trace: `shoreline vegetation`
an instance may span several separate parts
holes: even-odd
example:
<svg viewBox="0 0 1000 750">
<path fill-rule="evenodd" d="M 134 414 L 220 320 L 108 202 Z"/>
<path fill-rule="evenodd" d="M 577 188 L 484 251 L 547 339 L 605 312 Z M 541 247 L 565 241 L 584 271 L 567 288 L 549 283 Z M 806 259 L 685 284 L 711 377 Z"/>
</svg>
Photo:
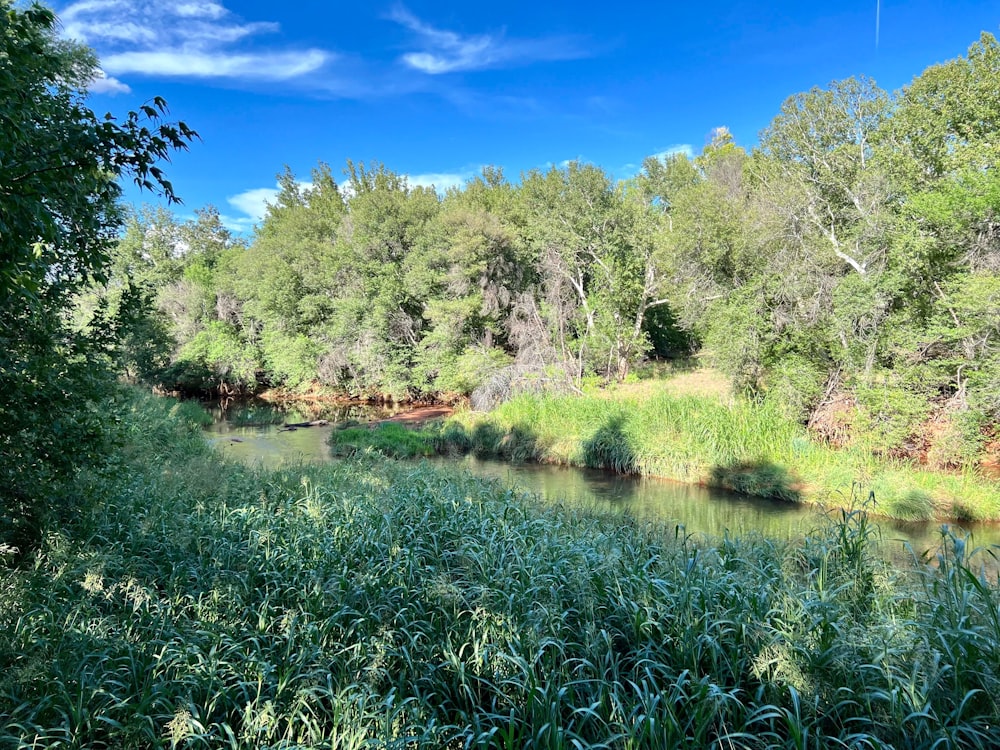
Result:
<svg viewBox="0 0 1000 750">
<path fill-rule="evenodd" d="M 86 499 L 41 544 L 27 566 L 0 566 L 0 747 L 331 747 L 606 748 L 993 747 L 1000 741 L 998 592 L 962 539 L 944 534 L 935 564 L 891 565 L 874 552 L 875 533 L 864 512 L 840 513 L 836 522 L 790 544 L 753 536 L 702 541 L 655 524 L 540 506 L 497 483 L 450 471 L 363 455 L 336 464 L 267 470 L 227 462 L 210 449 L 182 406 L 135 393 L 122 401 L 122 450 L 108 465 L 81 472 L 65 491 Z"/>
<path fill-rule="evenodd" d="M 603 469 L 619 473 L 651 476 L 730 490 L 757 497 L 835 507 L 849 506 L 855 486 L 874 494 L 872 513 L 907 521 L 950 520 L 983 522 L 1000 520 L 1000 485 L 972 471 L 950 472 L 926 469 L 910 461 L 878 455 L 877 446 L 861 441 L 839 448 L 821 443 L 771 403 L 723 397 L 717 388 L 672 389 L 669 380 L 578 395 L 521 395 L 489 412 L 461 410 L 446 418 L 412 426 L 383 422 L 367 426 L 347 424 L 330 434 L 332 451 L 344 455 L 370 449 L 395 458 L 465 453 L 515 462 L 537 462 Z"/>
</svg>

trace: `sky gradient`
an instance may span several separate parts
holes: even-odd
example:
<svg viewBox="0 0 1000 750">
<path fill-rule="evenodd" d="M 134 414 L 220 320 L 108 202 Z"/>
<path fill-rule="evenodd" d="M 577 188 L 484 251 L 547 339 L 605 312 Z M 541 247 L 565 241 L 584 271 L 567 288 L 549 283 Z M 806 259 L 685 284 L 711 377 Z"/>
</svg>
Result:
<svg viewBox="0 0 1000 750">
<path fill-rule="evenodd" d="M 63 35 L 83 41 L 97 50 L 105 76 L 91 85 L 91 107 L 120 115 L 157 95 L 168 100 L 172 118 L 183 120 L 202 135 L 188 153 L 178 154 L 166 170 L 184 204 L 181 217 L 206 204 L 216 205 L 232 229 L 248 232 L 275 190 L 275 176 L 286 164 L 304 181 L 319 161 L 327 162 L 338 177 L 346 160 L 379 160 L 417 184 L 434 184 L 439 190 L 461 183 L 491 163 L 515 180 L 522 171 L 576 159 L 599 164 L 620 180 L 634 175 L 645 156 L 677 150 L 700 151 L 713 127 L 727 126 L 739 144 L 751 148 L 787 96 L 852 75 L 869 75 L 887 90 L 899 89 L 928 66 L 963 54 L 983 31 L 1000 35 L 1000 2 L 924 0 L 821 3 L 802 2 L 628 3 L 557 2 L 453 3 L 408 2 L 336 3 L 312 0 L 284 4 L 254 0 L 81 0 L 55 3 Z M 126 197 L 132 202 L 151 201 L 130 187 Z"/>
</svg>

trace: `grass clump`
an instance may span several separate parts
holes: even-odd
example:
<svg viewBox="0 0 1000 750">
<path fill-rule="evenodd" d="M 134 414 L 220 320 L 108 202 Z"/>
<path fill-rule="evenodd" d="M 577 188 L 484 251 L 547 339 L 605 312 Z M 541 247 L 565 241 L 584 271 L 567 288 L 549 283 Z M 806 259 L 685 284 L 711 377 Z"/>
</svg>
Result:
<svg viewBox="0 0 1000 750">
<path fill-rule="evenodd" d="M 727 467 L 715 467 L 712 472 L 712 484 L 727 489 L 744 494 L 794 502 L 799 500 L 800 494 L 787 470 L 784 467 L 766 462 L 743 462 Z"/>
<path fill-rule="evenodd" d="M 918 489 L 914 489 L 904 495 L 894 498 L 892 503 L 888 510 L 894 518 L 912 521 L 926 521 L 934 517 L 934 505 L 933 500 L 929 494 Z"/>
<path fill-rule="evenodd" d="M 432 434 L 421 429 L 412 429 L 396 423 L 384 422 L 370 427 L 350 426 L 334 430 L 329 439 L 332 454 L 340 456 L 349 456 L 366 450 L 373 451 L 392 458 L 428 457 L 436 453 Z"/>
<path fill-rule="evenodd" d="M 186 423 L 201 427 L 205 427 L 213 424 L 213 418 L 200 404 L 190 401 L 177 400 L 171 399 L 172 405 L 170 409 L 170 415 Z"/>
<path fill-rule="evenodd" d="M 992 747 L 1000 743 L 998 587 L 977 573 L 977 558 L 961 540 L 945 533 L 936 563 L 902 573 L 877 560 L 865 512 L 846 513 L 800 543 L 785 545 L 757 537 L 697 541 L 673 529 L 540 507 L 509 489 L 471 476 L 362 455 L 337 464 L 270 471 L 225 464 L 159 404 L 138 402 L 129 452 L 113 467 L 78 479 L 89 503 L 76 526 L 52 530 L 30 566 L 0 571 L 0 747 L 327 748 L 335 747 L 608 748 Z"/>
</svg>

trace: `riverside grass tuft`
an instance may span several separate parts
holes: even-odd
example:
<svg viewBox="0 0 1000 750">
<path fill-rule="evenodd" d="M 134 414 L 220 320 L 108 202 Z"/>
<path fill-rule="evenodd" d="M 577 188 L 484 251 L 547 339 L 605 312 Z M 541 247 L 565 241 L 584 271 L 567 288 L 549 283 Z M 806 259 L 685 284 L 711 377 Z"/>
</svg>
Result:
<svg viewBox="0 0 1000 750">
<path fill-rule="evenodd" d="M 875 492 L 877 515 L 905 520 L 954 519 L 969 521 L 1000 520 L 1000 483 L 980 477 L 975 472 L 949 473 L 926 470 L 910 463 L 878 456 L 871 445 L 837 449 L 811 440 L 804 429 L 767 401 L 723 400 L 710 395 L 673 395 L 661 393 L 639 399 L 612 395 L 555 396 L 522 395 L 487 413 L 460 412 L 444 422 L 419 428 L 409 440 L 432 445 L 441 453 L 466 453 L 515 461 L 533 461 L 608 469 L 621 473 L 653 476 L 719 487 L 760 497 L 841 507 L 855 484 Z M 374 440 L 383 433 L 376 431 L 334 435 L 330 442 L 359 449 L 369 447 L 396 458 L 412 456 L 400 438 Z"/>
<path fill-rule="evenodd" d="M 90 501 L 73 526 L 51 530 L 29 566 L 0 569 L 0 748 L 826 748 L 990 748 L 1000 744 L 1000 625 L 998 584 L 983 577 L 965 541 L 944 533 L 936 563 L 903 571 L 880 561 L 872 550 L 873 532 L 864 511 L 843 512 L 824 529 L 792 545 L 756 537 L 697 540 L 677 529 L 544 507 L 490 481 L 368 454 L 335 464 L 269 471 L 224 463 L 162 403 L 136 398 L 126 450 L 113 467 L 79 476 L 79 492 Z"/>
</svg>

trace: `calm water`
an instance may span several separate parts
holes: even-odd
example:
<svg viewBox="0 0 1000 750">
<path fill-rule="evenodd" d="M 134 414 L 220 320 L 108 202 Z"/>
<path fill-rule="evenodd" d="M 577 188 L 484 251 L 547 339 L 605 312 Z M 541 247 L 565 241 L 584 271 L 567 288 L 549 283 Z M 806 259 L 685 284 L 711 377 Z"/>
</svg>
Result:
<svg viewBox="0 0 1000 750">
<path fill-rule="evenodd" d="M 560 503 L 680 525 L 687 533 L 716 536 L 754 532 L 782 540 L 801 536 L 827 522 L 818 510 L 653 478 L 626 477 L 597 470 L 530 464 L 515 465 L 466 457 L 429 459 L 431 463 L 494 478 L 508 485 L 539 496 L 543 502 Z M 391 415 L 391 410 L 365 405 L 323 406 L 308 410 L 284 411 L 262 403 L 241 403 L 223 409 L 217 405 L 206 407 L 215 420 L 207 430 L 210 440 L 222 452 L 245 462 L 276 466 L 286 462 L 334 461 L 327 443 L 332 426 L 282 430 L 281 423 L 323 419 L 334 422 L 352 419 L 363 422 Z M 937 547 L 940 542 L 940 524 L 881 521 L 882 537 L 891 555 L 907 555 L 905 543 L 918 552 Z M 973 546 L 1000 545 L 1000 525 L 979 525 L 962 530 L 971 532 Z"/>
</svg>

